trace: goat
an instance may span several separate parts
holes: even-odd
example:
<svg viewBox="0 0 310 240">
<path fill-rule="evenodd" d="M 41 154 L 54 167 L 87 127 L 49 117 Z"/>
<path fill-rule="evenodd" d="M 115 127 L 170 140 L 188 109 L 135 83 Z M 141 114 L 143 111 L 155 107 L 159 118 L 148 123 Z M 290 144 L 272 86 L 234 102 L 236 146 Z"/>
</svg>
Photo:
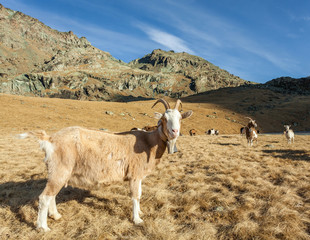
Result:
<svg viewBox="0 0 310 240">
<path fill-rule="evenodd" d="M 285 130 L 283 134 L 284 134 L 287 139 L 288 144 L 291 144 L 293 142 L 294 144 L 294 133 L 292 129 L 290 129 L 291 125 L 284 125 Z"/>
<path fill-rule="evenodd" d="M 159 126 L 147 126 L 143 127 L 141 130 L 141 128 L 137 128 L 135 127 L 130 130 L 131 131 L 144 131 L 148 132 L 156 130 L 158 127 Z"/>
<path fill-rule="evenodd" d="M 181 114 L 178 109 L 181 102 L 178 98 L 174 109 L 171 109 L 169 103 L 163 99 L 158 99 L 152 107 L 159 103 L 163 104 L 166 110 L 163 114 L 159 113 L 155 113 L 158 120 L 158 129 L 152 132 L 138 131 L 132 131 L 117 133 L 111 133 L 87 129 L 80 127 L 67 127 L 49 136 L 42 130 L 25 133 L 18 136 L 21 138 L 26 138 L 30 136 L 34 136 L 38 138 L 40 143 L 41 149 L 45 151 L 45 162 L 47 166 L 48 174 L 48 180 L 44 190 L 39 197 L 39 208 L 37 222 L 37 227 L 46 231 L 50 230 L 47 224 L 47 215 L 57 220 L 61 217 L 56 207 L 55 198 L 63 186 L 71 185 L 76 186 L 85 187 L 118 181 L 129 181 L 131 194 L 133 205 L 133 223 L 138 224 L 143 222 L 139 215 L 140 211 L 140 200 L 142 192 L 141 182 L 143 178 L 150 174 L 155 168 L 167 148 L 169 154 L 173 153 L 175 144 L 180 132 L 181 120 L 189 117 L 194 113 L 190 110 Z"/>
<path fill-rule="evenodd" d="M 215 135 L 215 131 L 212 127 L 212 129 L 209 129 L 206 133 L 206 134 L 211 135 Z"/>
<path fill-rule="evenodd" d="M 146 126 L 141 129 L 148 132 L 156 130 L 158 127 L 159 126 Z"/>
<path fill-rule="evenodd" d="M 254 122 L 256 121 L 252 119 L 248 117 L 247 117 L 249 120 L 248 124 L 245 128 L 246 137 L 248 145 L 252 146 L 255 139 L 257 142 L 257 134 L 255 129 L 257 126 L 256 122 Z"/>
<path fill-rule="evenodd" d="M 197 132 L 195 129 L 191 129 L 189 132 L 190 136 L 195 136 Z"/>
<path fill-rule="evenodd" d="M 219 135 L 219 130 L 215 130 L 215 135 Z"/>
</svg>

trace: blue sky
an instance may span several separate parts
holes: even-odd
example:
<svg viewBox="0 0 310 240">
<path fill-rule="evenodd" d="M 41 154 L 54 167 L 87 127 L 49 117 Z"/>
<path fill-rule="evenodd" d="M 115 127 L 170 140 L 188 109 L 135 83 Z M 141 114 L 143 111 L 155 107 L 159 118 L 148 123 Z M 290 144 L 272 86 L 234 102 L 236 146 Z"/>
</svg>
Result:
<svg viewBox="0 0 310 240">
<path fill-rule="evenodd" d="M 281 76 L 290 76 L 296 78 L 310 76 L 310 0 L 168 0 L 55 0 L 51 1 L 37 0 L 0 0 L 1 4 L 5 7 L 20 11 L 41 21 L 52 28 L 62 31 L 72 31 L 79 37 L 84 36 L 96 47 L 111 54 L 115 58 L 128 62 L 135 59 L 140 58 L 156 49 L 171 50 L 178 52 L 187 52 L 201 57 L 225 70 L 246 80 L 262 83 Z"/>
</svg>

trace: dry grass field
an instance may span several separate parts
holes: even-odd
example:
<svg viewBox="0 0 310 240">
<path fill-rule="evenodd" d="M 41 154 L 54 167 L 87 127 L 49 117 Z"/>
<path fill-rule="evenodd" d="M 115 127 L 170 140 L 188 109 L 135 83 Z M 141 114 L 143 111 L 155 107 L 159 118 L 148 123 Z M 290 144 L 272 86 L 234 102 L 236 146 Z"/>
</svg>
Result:
<svg viewBox="0 0 310 240">
<path fill-rule="evenodd" d="M 238 121 L 245 122 L 243 115 L 233 114 L 227 109 L 216 108 L 213 104 L 183 103 L 183 110 L 193 109 L 194 115 L 182 123 L 183 136 L 179 137 L 177 144 L 179 151 L 171 156 L 165 153 L 155 172 L 143 181 L 141 205 L 143 224 L 135 225 L 131 222 L 132 208 L 128 183 L 118 183 L 93 190 L 88 190 L 69 187 L 62 189 L 56 199 L 58 210 L 63 216 L 59 221 L 48 219 L 49 228 L 53 229 L 49 233 L 38 232 L 35 228 L 38 206 L 38 197 L 45 185 L 47 175 L 43 159 L 45 154 L 39 150 L 39 145 L 35 139 L 15 139 L 16 134 L 36 129 L 45 129 L 49 134 L 67 126 L 77 125 L 93 128 L 103 128 L 112 131 L 122 131 L 146 125 L 155 125 L 156 120 L 152 118 L 153 111 L 163 111 L 161 107 L 150 108 L 155 101 L 122 103 L 70 101 L 59 99 L 47 99 L 5 95 L 1 94 L 0 99 L 0 239 L 191 239 L 310 239 L 310 136 L 297 135 L 294 144 L 288 145 L 283 135 L 260 135 L 257 143 L 251 148 L 247 146 L 246 140 L 237 133 L 241 125 L 227 120 L 226 115 L 232 116 Z M 221 129 L 220 136 L 206 136 L 203 131 L 215 126 Z M 202 134 L 193 137 L 189 137 L 188 130 L 194 127 Z M 216 119 L 201 118 L 214 112 L 220 117 Z M 113 115 L 106 114 L 106 111 L 112 111 Z"/>
</svg>

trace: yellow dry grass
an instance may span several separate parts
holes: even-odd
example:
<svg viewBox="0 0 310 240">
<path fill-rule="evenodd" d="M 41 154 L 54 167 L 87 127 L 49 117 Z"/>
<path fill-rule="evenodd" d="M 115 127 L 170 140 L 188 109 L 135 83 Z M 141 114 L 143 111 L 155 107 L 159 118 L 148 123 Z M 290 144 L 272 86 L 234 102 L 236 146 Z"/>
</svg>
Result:
<svg viewBox="0 0 310 240">
<path fill-rule="evenodd" d="M 107 128 L 114 131 L 125 130 L 134 125 L 138 127 L 156 122 L 150 117 L 153 111 L 150 107 L 154 101 L 126 103 L 86 102 L 55 99 L 43 99 L 4 95 L 0 95 L 0 214 L 0 239 L 181 239 L 310 239 L 310 174 L 309 170 L 310 160 L 310 136 L 297 135 L 294 144 L 288 145 L 282 135 L 260 135 L 258 143 L 251 148 L 247 146 L 245 139 L 236 134 L 224 134 L 217 136 L 202 135 L 191 137 L 186 133 L 178 139 L 178 152 L 172 155 L 165 154 L 155 172 L 143 181 L 143 192 L 141 202 L 144 224 L 137 226 L 131 222 L 132 205 L 129 195 L 128 183 L 116 183 L 97 190 L 87 190 L 69 187 L 62 189 L 56 199 L 58 210 L 63 216 L 58 222 L 48 218 L 48 223 L 52 231 L 47 233 L 37 232 L 35 228 L 38 204 L 38 197 L 46 183 L 46 170 L 43 162 L 44 154 L 39 149 L 38 143 L 33 139 L 21 140 L 14 138 L 15 134 L 35 129 L 44 129 L 50 133 L 67 126 L 74 125 L 96 128 Z M 203 108 L 194 104 L 184 104 L 184 110 L 193 109 L 198 116 L 214 109 Z M 192 122 L 186 119 L 182 124 L 183 129 L 190 129 Z M 115 112 L 112 116 L 105 114 L 106 109 Z M 224 109 L 216 109 L 219 114 Z M 193 121 L 199 121 L 193 115 Z"/>
</svg>

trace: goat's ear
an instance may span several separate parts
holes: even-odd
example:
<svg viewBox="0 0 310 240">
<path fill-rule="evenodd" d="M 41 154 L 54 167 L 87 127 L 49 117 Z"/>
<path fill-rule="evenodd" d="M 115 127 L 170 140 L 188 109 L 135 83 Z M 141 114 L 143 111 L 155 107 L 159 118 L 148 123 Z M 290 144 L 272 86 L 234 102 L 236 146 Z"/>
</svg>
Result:
<svg viewBox="0 0 310 240">
<path fill-rule="evenodd" d="M 191 110 L 187 112 L 181 114 L 183 120 L 184 119 L 190 117 L 193 113 L 193 111 Z"/>
<path fill-rule="evenodd" d="M 157 112 L 154 113 L 154 118 L 157 119 L 161 119 L 162 118 L 162 114 Z"/>
</svg>

